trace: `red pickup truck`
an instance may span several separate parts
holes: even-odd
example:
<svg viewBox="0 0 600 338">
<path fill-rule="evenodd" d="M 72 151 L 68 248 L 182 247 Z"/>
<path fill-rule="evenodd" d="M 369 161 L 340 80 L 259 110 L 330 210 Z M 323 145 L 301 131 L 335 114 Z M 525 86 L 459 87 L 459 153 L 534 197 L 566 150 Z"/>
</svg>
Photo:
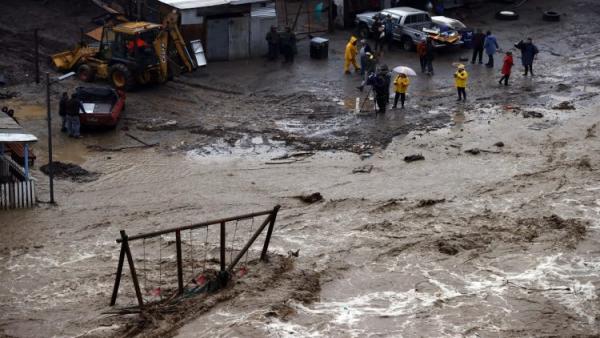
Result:
<svg viewBox="0 0 600 338">
<path fill-rule="evenodd" d="M 121 113 L 125 108 L 125 92 L 106 87 L 77 87 L 76 94 L 86 112 L 80 111 L 80 122 L 82 126 L 89 127 L 105 127 L 114 128 L 117 124 Z"/>
</svg>

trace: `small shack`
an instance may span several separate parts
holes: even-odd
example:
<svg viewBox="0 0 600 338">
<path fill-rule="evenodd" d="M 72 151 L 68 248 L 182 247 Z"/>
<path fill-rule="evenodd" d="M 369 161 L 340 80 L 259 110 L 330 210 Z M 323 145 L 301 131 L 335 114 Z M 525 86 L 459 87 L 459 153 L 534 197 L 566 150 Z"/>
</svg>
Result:
<svg viewBox="0 0 600 338">
<path fill-rule="evenodd" d="M 181 19 L 180 25 L 182 34 L 186 41 L 192 41 L 201 40 L 208 61 L 241 59 L 265 54 L 266 43 L 265 36 L 271 25 L 277 25 L 276 16 L 272 0 L 148 0 L 147 5 L 158 9 L 161 17 L 173 10 L 179 11 Z"/>
<path fill-rule="evenodd" d="M 30 208 L 36 205 L 35 178 L 31 177 L 29 168 L 32 161 L 30 145 L 37 142 L 37 138 L 33 135 L 26 133 L 20 125 L 12 118 L 4 113 L 0 113 L 0 209 Z"/>
</svg>

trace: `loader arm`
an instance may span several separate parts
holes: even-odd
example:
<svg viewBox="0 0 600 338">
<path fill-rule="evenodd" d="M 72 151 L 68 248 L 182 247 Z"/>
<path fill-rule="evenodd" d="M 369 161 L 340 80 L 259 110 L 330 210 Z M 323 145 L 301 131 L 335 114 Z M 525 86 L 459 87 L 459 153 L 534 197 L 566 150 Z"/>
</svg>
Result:
<svg viewBox="0 0 600 338">
<path fill-rule="evenodd" d="M 187 48 L 185 41 L 182 36 L 177 24 L 178 18 L 178 14 L 174 11 L 167 15 L 163 22 L 163 26 L 167 31 L 178 54 L 188 72 L 194 71 L 197 67 Z"/>
<path fill-rule="evenodd" d="M 153 45 L 155 52 L 158 57 L 159 61 L 159 82 L 163 83 L 167 81 L 169 75 L 167 55 L 168 41 L 168 34 L 164 30 L 159 33 L 156 39 L 153 43 Z"/>
</svg>

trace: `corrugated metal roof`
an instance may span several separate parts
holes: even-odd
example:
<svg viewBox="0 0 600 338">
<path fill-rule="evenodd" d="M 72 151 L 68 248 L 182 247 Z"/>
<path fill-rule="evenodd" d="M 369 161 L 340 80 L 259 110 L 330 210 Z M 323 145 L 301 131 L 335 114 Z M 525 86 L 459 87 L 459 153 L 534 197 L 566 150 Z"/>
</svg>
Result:
<svg viewBox="0 0 600 338">
<path fill-rule="evenodd" d="M 3 133 L 0 129 L 0 143 L 10 143 L 8 142 L 26 143 L 37 142 L 38 139 L 33 135 L 29 134 L 21 133 Z"/>
<path fill-rule="evenodd" d="M 22 127 L 17 123 L 10 117 L 4 113 L 0 111 L 0 142 L 36 142 L 37 138 L 33 135 L 27 133 L 23 131 Z"/>
<path fill-rule="evenodd" d="M 178 9 L 187 9 L 208 7 L 222 5 L 229 5 L 227 4 L 235 5 L 239 5 L 244 4 L 266 2 L 270 0 L 160 0 L 160 2 L 168 5 Z"/>
</svg>

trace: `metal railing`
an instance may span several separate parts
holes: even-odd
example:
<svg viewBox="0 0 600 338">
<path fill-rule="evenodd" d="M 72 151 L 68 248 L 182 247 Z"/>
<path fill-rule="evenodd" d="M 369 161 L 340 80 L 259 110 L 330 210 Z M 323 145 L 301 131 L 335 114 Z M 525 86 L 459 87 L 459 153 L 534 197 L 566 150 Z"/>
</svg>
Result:
<svg viewBox="0 0 600 338">
<path fill-rule="evenodd" d="M 175 245 L 177 265 L 177 295 L 181 296 L 184 292 L 183 263 L 182 243 L 181 234 L 182 231 L 204 228 L 208 231 L 208 227 L 214 225 L 219 225 L 219 265 L 220 269 L 216 280 L 218 288 L 225 286 L 228 282 L 231 276 L 233 270 L 263 231 L 268 228 L 261 252 L 260 258 L 263 262 L 267 260 L 267 251 L 277 216 L 280 206 L 278 205 L 271 210 L 257 212 L 220 219 L 179 227 L 172 228 L 133 236 L 128 236 L 124 230 L 120 231 L 120 238 L 116 240 L 121 246 L 119 260 L 110 305 L 115 306 L 123 270 L 124 262 L 126 257 L 128 263 L 137 301 L 140 309 L 143 309 L 144 303 L 131 249 L 129 243 L 135 241 L 144 240 L 169 234 L 175 234 Z M 231 258 L 228 265 L 226 261 L 226 253 L 227 223 L 248 219 L 253 219 L 261 216 L 267 216 L 243 247 L 237 254 L 235 258 Z"/>
</svg>

